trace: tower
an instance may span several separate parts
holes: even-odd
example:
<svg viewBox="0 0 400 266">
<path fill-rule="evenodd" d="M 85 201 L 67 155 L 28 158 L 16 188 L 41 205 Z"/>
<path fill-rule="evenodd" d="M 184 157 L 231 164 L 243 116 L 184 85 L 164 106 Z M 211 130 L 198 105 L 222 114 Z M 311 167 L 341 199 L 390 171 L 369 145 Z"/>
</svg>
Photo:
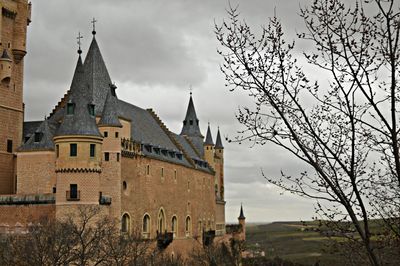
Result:
<svg viewBox="0 0 400 266">
<path fill-rule="evenodd" d="M 245 240 L 246 238 L 246 232 L 245 219 L 246 219 L 244 215 L 243 210 L 242 203 L 241 205 L 240 214 L 238 218 L 238 221 L 241 228 L 241 240 Z"/>
<path fill-rule="evenodd" d="M 204 136 L 201 134 L 199 126 L 199 120 L 197 117 L 192 97 L 192 93 L 190 93 L 190 97 L 188 106 L 185 118 L 183 122 L 183 125 L 182 130 L 180 135 L 183 135 L 189 138 L 190 140 L 202 157 L 204 156 L 203 143 Z"/>
<path fill-rule="evenodd" d="M 2 54 L 0 61 L 0 154 L 0 194 L 9 194 L 15 192 L 15 158 L 14 153 L 21 143 L 22 138 L 24 111 L 23 100 L 23 70 L 24 68 L 23 59 L 26 53 L 26 38 L 27 26 L 30 22 L 30 14 L 31 6 L 27 0 L 5 0 L 0 3 L 1 10 L 0 19 L 0 27 L 1 31 L 0 38 L 0 54 Z"/>
<path fill-rule="evenodd" d="M 206 139 L 204 143 L 204 157 L 205 159 L 212 168 L 215 168 L 214 159 L 214 143 L 212 137 L 210 128 L 210 124 L 208 122 L 208 126 L 206 135 Z"/>
<path fill-rule="evenodd" d="M 57 217 L 64 217 L 77 205 L 76 201 L 85 205 L 97 205 L 99 204 L 102 142 L 102 137 L 96 125 L 95 110 L 95 106 L 92 99 L 90 87 L 84 69 L 81 58 L 79 49 L 79 56 L 71 86 L 69 99 L 64 109 L 64 113 L 61 124 L 54 137 L 54 143 L 56 147 L 56 170 L 57 186 L 56 190 Z"/>
<path fill-rule="evenodd" d="M 215 147 L 216 166 L 215 168 L 217 173 L 218 173 L 216 181 L 217 189 L 217 198 L 220 198 L 222 201 L 224 198 L 224 149 L 221 138 L 219 127 L 218 129 Z"/>
<path fill-rule="evenodd" d="M 120 219 L 121 209 L 121 145 L 122 125 L 118 118 L 117 107 L 117 97 L 115 92 L 116 86 L 110 83 L 110 89 L 105 102 L 103 111 L 98 124 L 99 129 L 104 138 L 103 137 L 102 155 L 103 159 L 102 166 L 102 172 L 100 180 L 100 187 L 102 188 L 101 197 L 106 197 L 112 200 L 113 208 L 110 209 L 110 215 L 117 219 Z"/>
</svg>

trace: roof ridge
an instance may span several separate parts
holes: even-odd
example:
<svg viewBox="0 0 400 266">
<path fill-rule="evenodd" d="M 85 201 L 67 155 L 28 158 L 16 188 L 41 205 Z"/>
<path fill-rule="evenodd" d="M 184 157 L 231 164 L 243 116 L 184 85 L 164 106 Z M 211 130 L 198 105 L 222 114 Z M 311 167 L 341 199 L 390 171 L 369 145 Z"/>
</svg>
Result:
<svg viewBox="0 0 400 266">
<path fill-rule="evenodd" d="M 172 142 L 183 154 L 187 160 L 192 166 L 196 168 L 194 161 L 193 161 L 183 148 L 176 139 L 172 136 L 171 132 L 154 111 L 153 109 L 149 108 L 150 109 L 146 109 L 156 121 Z"/>
<path fill-rule="evenodd" d="M 60 100 L 55 106 L 52 110 L 50 114 L 49 113 L 49 118 L 55 114 L 56 112 L 64 107 L 70 94 L 70 89 L 67 90 L 67 91 Z"/>
<path fill-rule="evenodd" d="M 189 144 L 199 158 L 202 158 L 202 156 L 198 151 L 197 149 L 192 142 L 188 136 L 184 135 L 183 136 Z"/>
</svg>

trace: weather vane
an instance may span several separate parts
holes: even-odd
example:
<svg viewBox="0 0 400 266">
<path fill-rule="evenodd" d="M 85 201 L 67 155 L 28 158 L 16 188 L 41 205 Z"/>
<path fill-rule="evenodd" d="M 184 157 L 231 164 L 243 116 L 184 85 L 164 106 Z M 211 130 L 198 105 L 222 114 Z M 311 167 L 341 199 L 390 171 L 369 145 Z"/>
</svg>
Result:
<svg viewBox="0 0 400 266">
<path fill-rule="evenodd" d="M 96 33 L 95 27 L 95 23 L 98 21 L 93 17 L 92 21 L 91 22 L 93 25 L 93 29 L 92 34 L 95 35 Z"/>
<path fill-rule="evenodd" d="M 77 43 L 79 47 L 78 50 L 78 54 L 81 54 L 82 53 L 81 46 L 81 40 L 83 37 L 80 33 L 79 31 L 78 36 L 76 39 L 77 39 Z"/>
</svg>

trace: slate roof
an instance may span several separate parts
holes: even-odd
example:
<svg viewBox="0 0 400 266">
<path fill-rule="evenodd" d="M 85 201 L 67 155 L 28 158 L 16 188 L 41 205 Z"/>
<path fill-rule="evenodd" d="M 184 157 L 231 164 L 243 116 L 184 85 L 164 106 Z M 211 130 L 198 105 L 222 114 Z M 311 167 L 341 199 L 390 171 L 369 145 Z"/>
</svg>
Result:
<svg viewBox="0 0 400 266">
<path fill-rule="evenodd" d="M 70 95 L 67 104 L 74 104 L 74 110 L 73 114 L 68 114 L 66 108 L 64 108 L 64 117 L 62 122 L 56 133 L 56 136 L 75 135 L 97 136 L 101 136 L 101 135 L 96 124 L 95 116 L 90 115 L 89 110 L 89 105 L 92 104 L 92 93 L 88 85 L 88 77 L 85 73 L 83 64 L 82 63 L 81 56 L 79 55 L 70 91 Z"/>
<path fill-rule="evenodd" d="M 1 59 L 6 59 L 10 61 L 11 61 L 11 59 L 7 52 L 7 49 L 4 49 L 2 54 Z"/>
<path fill-rule="evenodd" d="M 54 147 L 52 140 L 55 135 L 67 135 L 76 134 L 100 136 L 94 117 L 89 114 L 87 104 L 95 104 L 95 114 L 101 116 L 99 124 L 120 126 L 119 117 L 129 120 L 131 124 L 131 139 L 142 145 L 142 152 L 146 156 L 191 167 L 194 166 L 185 158 L 184 153 L 196 163 L 195 168 L 212 173 L 212 170 L 202 158 L 204 152 L 203 145 L 203 138 L 199 128 L 192 97 L 190 97 L 188 108 L 186 115 L 187 125 L 193 120 L 193 127 L 188 127 L 182 131 L 190 134 L 189 138 L 191 143 L 185 138 L 184 134 L 179 135 L 168 131 L 160 125 L 159 121 L 149 111 L 118 99 L 113 90 L 110 77 L 94 36 L 83 64 L 80 54 L 75 70 L 71 85 L 71 90 L 66 99 L 66 103 L 75 103 L 75 115 L 67 115 L 66 106 L 58 109 L 46 122 L 24 122 L 24 136 L 31 134 L 39 127 L 43 127 L 43 147 Z M 31 143 L 32 136 L 26 145 L 21 146 L 23 150 L 35 149 L 35 144 Z M 177 146 L 182 147 L 184 151 L 180 151 Z M 196 146 L 196 152 L 193 147 Z M 61 125 L 58 121 L 62 121 Z"/>
<path fill-rule="evenodd" d="M 240 214 L 238 218 L 239 219 L 245 219 L 244 213 L 243 212 L 243 208 L 241 204 Z"/>
<path fill-rule="evenodd" d="M 206 135 L 206 139 L 204 143 L 204 145 L 210 145 L 214 146 L 214 143 L 212 137 L 210 128 L 210 124 L 208 124 L 207 132 Z"/>
<path fill-rule="evenodd" d="M 28 121 L 23 123 L 23 138 L 28 137 L 30 137 L 41 124 L 44 121 Z"/>
<path fill-rule="evenodd" d="M 118 117 L 118 102 L 117 98 L 115 94 L 115 89 L 113 84 L 108 93 L 103 110 L 102 115 L 98 124 L 99 125 L 103 126 L 122 127 L 122 125 L 119 120 Z"/>
<path fill-rule="evenodd" d="M 218 129 L 216 141 L 215 148 L 218 149 L 222 149 L 224 148 L 222 143 L 220 135 L 220 131 L 218 127 Z"/>
<path fill-rule="evenodd" d="M 30 137 L 18 150 L 21 151 L 25 151 L 46 150 L 54 150 L 54 144 L 53 140 L 54 134 L 56 130 L 57 124 L 53 123 L 47 119 L 42 122 L 41 123 L 39 127 L 32 133 Z M 39 141 L 36 141 L 35 136 L 35 134 L 39 134 Z"/>
<path fill-rule="evenodd" d="M 103 110 L 104 104 L 112 82 L 107 69 L 95 37 L 93 34 L 93 38 L 87 54 L 84 61 L 85 74 L 88 80 L 89 85 L 92 92 L 93 103 L 95 104 L 96 108 L 96 115 L 101 115 Z"/>
</svg>

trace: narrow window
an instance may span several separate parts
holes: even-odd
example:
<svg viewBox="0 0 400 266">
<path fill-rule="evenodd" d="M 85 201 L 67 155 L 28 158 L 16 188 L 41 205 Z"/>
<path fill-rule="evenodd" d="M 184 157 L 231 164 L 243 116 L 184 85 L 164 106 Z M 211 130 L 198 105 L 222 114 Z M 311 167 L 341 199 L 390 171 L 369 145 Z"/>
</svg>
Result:
<svg viewBox="0 0 400 266">
<path fill-rule="evenodd" d="M 146 214 L 143 219 L 143 225 L 142 232 L 143 238 L 149 238 L 150 234 L 150 219 L 149 215 Z"/>
<path fill-rule="evenodd" d="M 165 229 L 165 225 L 164 224 L 165 218 L 163 210 L 160 210 L 158 218 L 158 231 L 159 233 L 163 233 Z"/>
<path fill-rule="evenodd" d="M 177 220 L 176 216 L 173 216 L 171 226 L 171 230 L 173 234 L 174 239 L 177 235 Z"/>
<path fill-rule="evenodd" d="M 185 229 L 186 237 L 189 237 L 191 234 L 191 221 L 190 216 L 187 216 L 185 223 Z"/>
<path fill-rule="evenodd" d="M 105 155 L 104 153 L 105 157 L 104 156 L 105 160 L 105 161 L 109 161 L 109 152 L 105 152 Z"/>
<path fill-rule="evenodd" d="M 96 148 L 96 144 L 90 144 L 90 157 L 95 157 Z"/>
<path fill-rule="evenodd" d="M 59 146 L 57 143 L 56 148 L 56 157 L 59 158 Z"/>
<path fill-rule="evenodd" d="M 77 184 L 70 184 L 69 199 L 74 200 L 79 199 L 78 187 Z"/>
<path fill-rule="evenodd" d="M 115 132 L 115 138 L 118 138 L 119 136 L 119 132 Z"/>
<path fill-rule="evenodd" d="M 174 180 L 176 184 L 177 181 L 177 170 L 174 170 Z"/>
<path fill-rule="evenodd" d="M 123 233 L 129 233 L 130 229 L 130 218 L 128 214 L 124 214 L 121 221 L 122 225 L 121 224 L 122 229 L 121 227 Z"/>
<path fill-rule="evenodd" d="M 184 126 L 186 126 L 187 122 L 186 120 L 184 121 L 183 122 Z"/>
<path fill-rule="evenodd" d="M 189 120 L 189 124 L 192 125 L 193 125 L 193 120 Z"/>
<path fill-rule="evenodd" d="M 13 141 L 11 140 L 7 140 L 7 151 L 8 153 L 12 153 L 13 149 Z"/>
<path fill-rule="evenodd" d="M 88 110 L 90 115 L 93 116 L 95 115 L 95 105 L 93 104 L 88 104 Z"/>
<path fill-rule="evenodd" d="M 71 143 L 70 146 L 70 156 L 72 157 L 76 157 L 77 155 L 77 144 L 75 143 Z"/>
<path fill-rule="evenodd" d="M 120 160 L 120 153 L 117 153 L 117 162 L 121 161 Z"/>
<path fill-rule="evenodd" d="M 149 175 L 150 175 L 150 165 L 147 165 L 146 168 L 146 174 Z"/>
<path fill-rule="evenodd" d="M 56 189 L 55 185 L 52 189 L 52 192 L 55 193 L 56 193 Z"/>
<path fill-rule="evenodd" d="M 12 152 L 12 141 L 13 140 L 9 139 L 7 141 L 7 152 Z"/>
<path fill-rule="evenodd" d="M 162 166 L 161 171 L 161 177 L 164 177 L 164 168 Z"/>
<path fill-rule="evenodd" d="M 74 106 L 75 107 L 74 103 L 67 103 L 67 115 L 71 115 L 74 114 L 74 108 L 75 110 Z"/>
<path fill-rule="evenodd" d="M 127 185 L 126 181 L 123 181 L 123 190 L 126 190 L 127 189 Z"/>
<path fill-rule="evenodd" d="M 107 138 L 108 136 L 108 132 L 106 130 L 104 133 L 104 137 Z"/>
</svg>

